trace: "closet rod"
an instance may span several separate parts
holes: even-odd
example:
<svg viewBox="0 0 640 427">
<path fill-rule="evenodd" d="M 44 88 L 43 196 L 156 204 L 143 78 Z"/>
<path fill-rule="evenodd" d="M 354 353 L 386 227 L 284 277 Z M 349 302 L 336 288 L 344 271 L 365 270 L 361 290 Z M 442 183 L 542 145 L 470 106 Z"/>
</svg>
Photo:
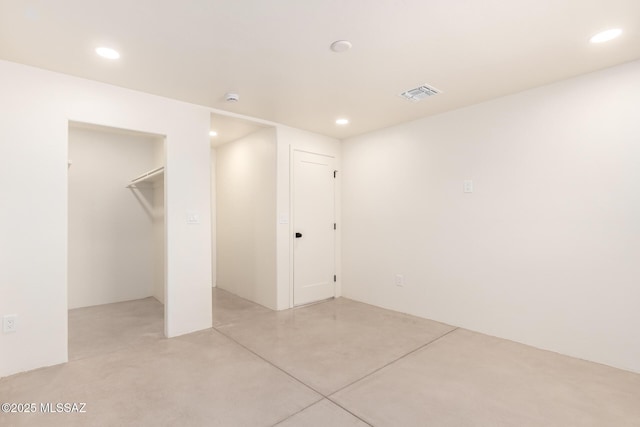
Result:
<svg viewBox="0 0 640 427">
<path fill-rule="evenodd" d="M 136 184 L 142 182 L 149 180 L 154 177 L 160 175 L 164 173 L 164 166 L 162 166 L 147 172 L 131 180 L 131 182 L 126 187 L 126 188 L 130 188 L 135 187 Z"/>
</svg>

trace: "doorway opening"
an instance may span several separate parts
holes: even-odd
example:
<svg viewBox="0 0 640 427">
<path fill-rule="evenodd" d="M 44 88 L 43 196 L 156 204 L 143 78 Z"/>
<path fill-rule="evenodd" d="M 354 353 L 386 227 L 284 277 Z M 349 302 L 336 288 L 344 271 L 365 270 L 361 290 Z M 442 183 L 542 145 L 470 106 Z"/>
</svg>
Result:
<svg viewBox="0 0 640 427">
<path fill-rule="evenodd" d="M 214 225 L 212 270 L 214 274 L 213 286 L 272 309 L 277 307 L 276 254 L 276 211 L 277 133 L 274 127 L 243 119 L 211 114 L 211 130 L 216 135 L 211 137 L 212 157 L 212 221 Z"/>
<path fill-rule="evenodd" d="M 164 211 L 165 189 L 164 183 L 165 137 L 158 135 L 70 121 L 68 145 L 68 261 L 69 361 L 128 347 L 134 344 L 164 337 L 165 311 L 165 236 L 166 232 Z"/>
<path fill-rule="evenodd" d="M 339 265 L 339 232 L 337 226 L 339 191 L 335 173 L 339 165 L 340 146 L 336 141 L 317 137 L 303 132 L 242 119 L 211 114 L 212 201 L 213 255 L 212 264 L 213 286 L 274 310 L 281 310 L 334 297 L 340 294 Z"/>
</svg>

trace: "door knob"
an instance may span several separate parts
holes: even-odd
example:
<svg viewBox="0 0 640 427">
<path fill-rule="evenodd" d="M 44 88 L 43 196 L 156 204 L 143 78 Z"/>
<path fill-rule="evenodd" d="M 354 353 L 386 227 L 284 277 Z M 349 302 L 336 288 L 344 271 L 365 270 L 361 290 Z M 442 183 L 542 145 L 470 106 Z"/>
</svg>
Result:
<svg viewBox="0 0 640 427">
<path fill-rule="evenodd" d="M 296 232 L 295 234 L 295 238 L 300 238 L 302 237 L 302 233 Z"/>
</svg>

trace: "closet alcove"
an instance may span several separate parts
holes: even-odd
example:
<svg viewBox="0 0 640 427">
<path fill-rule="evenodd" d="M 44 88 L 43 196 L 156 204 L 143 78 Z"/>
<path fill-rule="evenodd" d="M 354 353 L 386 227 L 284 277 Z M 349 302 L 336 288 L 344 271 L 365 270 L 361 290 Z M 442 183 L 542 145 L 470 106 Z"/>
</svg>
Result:
<svg viewBox="0 0 640 427">
<path fill-rule="evenodd" d="M 118 349 L 145 338 L 162 336 L 164 332 L 165 268 L 164 164 L 164 136 L 108 127 L 72 122 L 69 126 L 68 153 L 68 296 L 69 320 L 69 356 L 71 360 L 97 352 L 105 352 Z"/>
</svg>

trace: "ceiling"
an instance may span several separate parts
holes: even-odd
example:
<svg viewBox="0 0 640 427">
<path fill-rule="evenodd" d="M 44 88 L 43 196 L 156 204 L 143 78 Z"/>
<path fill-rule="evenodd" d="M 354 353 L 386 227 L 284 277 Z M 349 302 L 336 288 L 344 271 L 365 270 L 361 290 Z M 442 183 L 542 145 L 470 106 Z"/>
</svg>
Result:
<svg viewBox="0 0 640 427">
<path fill-rule="evenodd" d="M 343 138 L 457 108 L 640 58 L 640 1 L 636 0 L 195 0 L 186 1 L 164 0 L 0 0 L 0 58 L 279 123 L 339 138 Z M 397 94 L 425 83 L 440 89 L 443 93 L 414 104 Z M 587 42 L 592 34 L 613 27 L 624 28 L 622 37 L 600 45 Z M 122 53 L 119 60 L 104 60 L 93 53 L 97 46 L 110 46 Z M 339 38 L 349 40 L 354 48 L 344 53 L 333 53 L 328 46 Z M 223 95 L 231 90 L 241 95 L 238 103 L 227 103 Z M 336 117 L 349 117 L 351 124 L 342 127 L 334 125 Z"/>
</svg>

